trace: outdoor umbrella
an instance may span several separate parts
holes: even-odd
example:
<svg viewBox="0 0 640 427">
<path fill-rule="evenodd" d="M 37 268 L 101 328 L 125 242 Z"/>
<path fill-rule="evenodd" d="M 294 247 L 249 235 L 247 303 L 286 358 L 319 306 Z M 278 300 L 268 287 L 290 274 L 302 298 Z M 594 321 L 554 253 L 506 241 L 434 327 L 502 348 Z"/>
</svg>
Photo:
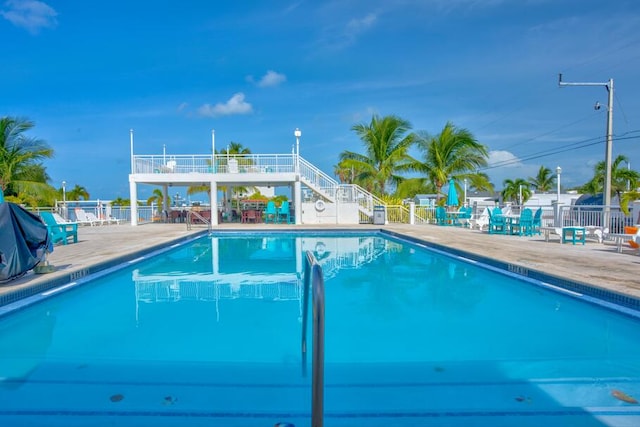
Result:
<svg viewBox="0 0 640 427">
<path fill-rule="evenodd" d="M 458 197 L 454 181 L 452 178 L 449 183 L 448 195 L 447 200 L 447 206 L 458 206 Z"/>
</svg>

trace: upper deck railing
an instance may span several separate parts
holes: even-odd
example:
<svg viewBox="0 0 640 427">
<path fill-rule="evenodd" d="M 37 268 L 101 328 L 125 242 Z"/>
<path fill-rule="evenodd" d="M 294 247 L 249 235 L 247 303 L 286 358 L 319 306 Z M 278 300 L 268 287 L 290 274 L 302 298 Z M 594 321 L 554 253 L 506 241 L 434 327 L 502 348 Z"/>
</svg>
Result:
<svg viewBox="0 0 640 427">
<path fill-rule="evenodd" d="M 134 155 L 132 163 L 132 174 L 175 173 L 295 173 L 295 154 L 260 154 L 228 155 L 216 154 L 215 156 L 207 155 Z"/>
</svg>

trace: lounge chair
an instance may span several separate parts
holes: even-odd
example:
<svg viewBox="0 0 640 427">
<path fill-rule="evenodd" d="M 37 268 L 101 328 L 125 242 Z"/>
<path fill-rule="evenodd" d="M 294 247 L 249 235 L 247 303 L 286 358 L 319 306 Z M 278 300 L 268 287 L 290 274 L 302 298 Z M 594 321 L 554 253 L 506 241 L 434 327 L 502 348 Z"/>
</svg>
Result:
<svg viewBox="0 0 640 427">
<path fill-rule="evenodd" d="M 624 227 L 624 230 L 625 234 L 629 234 L 634 235 L 631 239 L 627 241 L 627 244 L 632 248 L 640 251 L 640 227 Z"/>
<path fill-rule="evenodd" d="M 484 208 L 481 214 L 477 214 L 475 218 L 472 217 L 469 222 L 471 228 L 478 228 L 481 232 L 486 227 L 488 227 L 489 223 L 489 208 Z"/>
<path fill-rule="evenodd" d="M 264 220 L 265 223 L 277 223 L 278 221 L 278 212 L 274 201 L 269 201 L 264 212 L 265 217 Z"/>
<path fill-rule="evenodd" d="M 77 223 L 64 221 L 59 223 L 51 212 L 41 212 L 40 215 L 47 228 L 52 244 L 61 243 L 65 246 L 71 238 L 72 243 L 77 243 L 78 240 L 77 235 Z"/>
<path fill-rule="evenodd" d="M 109 220 L 102 219 L 97 217 L 93 212 L 86 212 L 86 216 L 88 220 L 96 224 L 101 225 L 109 224 Z"/>
<path fill-rule="evenodd" d="M 75 209 L 76 217 L 76 221 L 78 221 L 78 224 L 89 225 L 93 226 L 96 225 L 102 225 L 104 222 L 93 214 L 92 213 L 93 217 L 89 217 L 89 212 L 87 212 L 83 209 L 77 208 Z"/>
<path fill-rule="evenodd" d="M 280 207 L 278 208 L 277 212 L 277 222 L 281 221 L 285 223 L 290 223 L 290 214 L 289 201 L 283 201 Z"/>
<path fill-rule="evenodd" d="M 98 225 L 101 223 L 98 221 L 94 221 L 89 219 L 87 215 L 87 212 L 80 208 L 76 208 L 74 211 L 76 216 L 76 220 L 78 224 L 83 225 L 88 225 L 95 226 L 93 225 Z"/>
</svg>

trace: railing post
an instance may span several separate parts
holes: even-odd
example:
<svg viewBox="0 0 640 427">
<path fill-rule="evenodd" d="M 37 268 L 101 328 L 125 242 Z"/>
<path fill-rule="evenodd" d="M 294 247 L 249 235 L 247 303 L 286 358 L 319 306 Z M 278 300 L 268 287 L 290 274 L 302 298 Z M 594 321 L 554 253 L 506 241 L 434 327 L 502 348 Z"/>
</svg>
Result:
<svg viewBox="0 0 640 427">
<path fill-rule="evenodd" d="M 554 215 L 554 227 L 561 227 L 563 226 L 562 221 L 562 213 L 561 204 L 556 200 L 551 201 L 553 209 Z"/>
<path fill-rule="evenodd" d="M 415 225 L 415 203 L 416 202 L 412 201 L 410 202 L 409 203 L 409 224 L 411 225 Z"/>
</svg>

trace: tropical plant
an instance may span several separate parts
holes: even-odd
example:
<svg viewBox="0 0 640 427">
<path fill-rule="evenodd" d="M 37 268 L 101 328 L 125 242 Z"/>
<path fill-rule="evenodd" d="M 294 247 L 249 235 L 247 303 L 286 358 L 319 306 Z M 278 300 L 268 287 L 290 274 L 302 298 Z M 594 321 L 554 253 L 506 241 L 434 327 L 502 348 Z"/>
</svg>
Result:
<svg viewBox="0 0 640 427">
<path fill-rule="evenodd" d="M 556 182 L 556 175 L 553 174 L 552 170 L 541 165 L 536 176 L 528 178 L 528 184 L 534 187 L 536 191 L 542 193 L 551 191 Z"/>
<path fill-rule="evenodd" d="M 120 196 L 115 199 L 114 199 L 109 203 L 113 206 L 130 206 L 130 199 L 124 199 Z"/>
<path fill-rule="evenodd" d="M 470 185 L 476 189 L 492 191 L 493 187 L 485 173 L 478 173 L 478 169 L 487 165 L 488 153 L 487 147 L 479 143 L 469 130 L 463 128 L 459 128 L 448 122 L 439 134 L 431 136 L 422 132 L 417 140 L 417 146 L 422 153 L 423 161 L 417 161 L 410 167 L 415 171 L 425 175 L 428 181 L 432 183 L 436 189 L 438 202 L 441 196 L 443 186 L 448 183 L 451 179 L 455 179 L 457 188 L 462 180 L 467 179 Z"/>
<path fill-rule="evenodd" d="M 148 198 L 146 203 L 149 207 L 152 203 L 159 207 L 162 207 L 164 204 L 164 197 L 163 192 L 159 189 L 157 188 L 152 191 L 152 195 Z M 171 200 L 170 196 L 167 195 L 168 206 L 169 205 L 171 204 Z"/>
<path fill-rule="evenodd" d="M 86 188 L 76 184 L 72 189 L 67 191 L 66 194 L 66 200 L 71 200 L 75 201 L 80 200 L 89 200 L 90 196 L 90 195 L 86 189 Z"/>
<path fill-rule="evenodd" d="M 618 155 L 613 161 L 611 165 L 611 196 L 617 195 L 620 201 L 622 194 L 626 190 L 628 186 L 633 189 L 637 188 L 640 180 L 640 173 L 627 167 L 621 167 L 624 161 L 628 166 L 628 158 L 623 155 Z M 603 191 L 604 187 L 605 173 L 606 169 L 604 160 L 596 164 L 594 168 L 594 175 L 592 179 L 580 188 L 581 192 L 594 195 Z"/>
<path fill-rule="evenodd" d="M 506 201 L 510 201 L 518 205 L 523 204 L 531 197 L 532 193 L 529 186 L 529 183 L 525 180 L 521 178 L 518 178 L 514 180 L 509 179 L 505 179 L 503 183 L 502 198 Z M 520 196 L 522 196 L 522 200 L 520 200 Z"/>
<path fill-rule="evenodd" d="M 413 160 L 407 153 L 416 136 L 412 133 L 408 133 L 412 127 L 409 122 L 393 115 L 382 117 L 373 114 L 370 123 L 355 124 L 351 129 L 359 136 L 365 147 L 366 154 L 362 154 L 344 150 L 340 155 L 340 160 L 337 170 L 342 171 L 350 171 L 353 175 L 353 182 L 374 193 L 380 195 L 387 194 L 389 187 L 398 185 L 404 178 L 398 174 L 405 169 Z"/>
<path fill-rule="evenodd" d="M 273 197 L 269 200 L 275 201 L 274 202 L 278 207 L 282 205 L 282 201 L 283 202 L 288 200 L 288 197 L 285 195 L 277 195 Z"/>
<path fill-rule="evenodd" d="M 34 127 L 34 123 L 26 119 L 10 117 L 1 117 L 0 122 L 0 188 L 7 200 L 33 205 L 42 202 L 46 204 L 52 203 L 55 198 L 56 190 L 47 183 L 48 179 L 42 160 L 53 157 L 53 150 L 43 140 L 26 136 L 26 132 Z"/>
<path fill-rule="evenodd" d="M 620 207 L 623 212 L 627 215 L 629 214 L 629 204 L 636 200 L 640 200 L 640 191 L 635 189 L 626 192 L 621 195 L 620 200 Z M 640 211 L 636 223 L 640 222 Z"/>
<path fill-rule="evenodd" d="M 345 184 L 350 184 L 354 183 L 355 177 L 356 175 L 354 166 L 346 166 L 342 161 L 334 166 L 334 173 L 337 177 L 339 182 Z"/>
<path fill-rule="evenodd" d="M 399 183 L 394 194 L 397 198 L 403 199 L 412 198 L 418 194 L 430 194 L 436 192 L 435 186 L 425 178 L 421 178 L 408 178 Z"/>
<path fill-rule="evenodd" d="M 240 155 L 244 155 L 251 154 L 251 150 L 249 148 L 243 147 L 241 143 L 233 142 L 232 140 L 226 148 L 219 151 L 217 149 L 215 154 L 221 154 L 231 158 Z M 210 197 L 211 185 L 196 185 L 188 187 L 187 191 L 187 195 L 192 195 L 200 193 L 207 193 Z M 233 187 L 232 191 L 234 195 L 248 192 L 247 187 Z M 217 188 L 227 194 L 228 187 L 224 186 L 220 186 Z M 226 164 L 226 158 L 221 161 L 222 166 Z M 249 159 L 246 163 L 250 163 Z"/>
</svg>

